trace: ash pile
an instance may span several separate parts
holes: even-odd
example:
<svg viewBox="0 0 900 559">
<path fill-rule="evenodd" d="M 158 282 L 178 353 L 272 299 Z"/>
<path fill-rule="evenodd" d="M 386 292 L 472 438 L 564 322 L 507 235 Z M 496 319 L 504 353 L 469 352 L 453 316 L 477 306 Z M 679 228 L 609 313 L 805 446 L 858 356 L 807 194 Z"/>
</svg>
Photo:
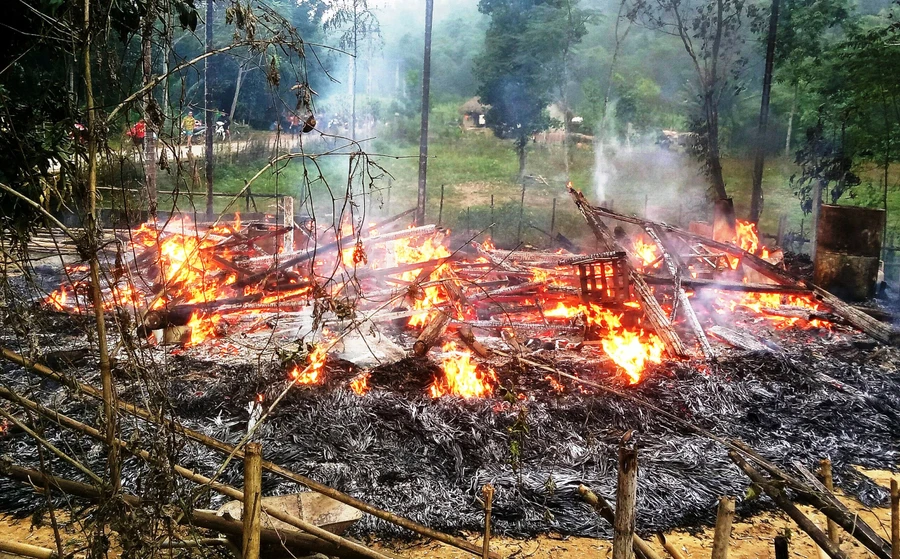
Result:
<svg viewBox="0 0 900 559">
<path fill-rule="evenodd" d="M 175 419 L 193 429 L 234 446 L 249 434 L 263 445 L 266 459 L 381 508 L 441 531 L 481 529 L 480 487 L 494 485 L 493 519 L 498 533 L 520 536 L 549 532 L 608 537 L 609 529 L 576 494 L 581 483 L 609 496 L 614 492 L 618 440 L 632 430 L 639 449 L 638 530 L 652 531 L 711 522 L 719 495 L 744 495 L 747 482 L 716 439 L 741 440 L 778 465 L 811 467 L 826 456 L 834 463 L 836 484 L 871 505 L 887 496 L 852 467 L 894 468 L 900 457 L 900 372 L 895 328 L 784 270 L 779 252 L 765 249 L 752 228 L 737 227 L 730 238 L 687 231 L 593 207 L 575 190 L 570 191 L 597 241 L 556 251 L 503 250 L 429 226 L 404 228 L 403 216 L 372 226 L 355 222 L 339 232 L 318 230 L 313 222 L 292 226 L 234 222 L 203 225 L 181 219 L 124 233 L 109 258 L 103 297 L 108 320 L 120 326 L 113 353 L 121 362 L 116 388 L 122 401 L 144 402 L 139 367 L 166 371 L 160 388 Z M 76 265 L 65 268 L 61 283 L 41 299 L 42 327 L 6 332 L 2 345 L 20 353 L 43 357 L 46 364 L 88 384 L 97 385 L 97 364 L 78 326 L 91 320 L 85 268 Z M 36 382 L 15 365 L 5 365 L 4 382 L 77 418 L 93 419 L 97 411 L 55 382 Z M 187 441 L 179 449 L 180 463 L 211 475 L 221 464 L 221 456 Z M 1 502 L 6 510 L 30 511 L 42 498 L 9 483 Z M 409 535 L 392 523 L 368 515 L 352 529 L 356 534 Z M 3 454 L 37 456 L 31 439 L 11 432 L 0 440 Z M 102 469 L 102 448 L 54 431 L 58 445 L 74 445 Z M 297 492 L 302 487 L 266 476 L 263 489 L 269 495 Z M 138 486 L 142 467 L 126 464 L 123 485 Z M 232 465 L 222 472 L 223 481 L 240 485 L 241 469 Z M 738 504 L 747 513 L 765 504 L 756 499 Z M 153 427 L 133 421 L 134 438 Z"/>
</svg>

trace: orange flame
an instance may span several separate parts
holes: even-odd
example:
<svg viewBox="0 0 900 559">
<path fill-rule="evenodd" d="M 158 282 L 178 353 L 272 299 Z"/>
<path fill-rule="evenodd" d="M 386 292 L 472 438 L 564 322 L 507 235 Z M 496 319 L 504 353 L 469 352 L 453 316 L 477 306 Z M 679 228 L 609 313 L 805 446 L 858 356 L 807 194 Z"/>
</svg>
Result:
<svg viewBox="0 0 900 559">
<path fill-rule="evenodd" d="M 637 238 L 634 244 L 634 251 L 637 256 L 640 257 L 644 266 L 649 266 L 658 267 L 659 264 L 658 259 L 659 259 L 658 248 L 655 244 L 646 244 L 641 238 Z"/>
<path fill-rule="evenodd" d="M 445 356 L 442 365 L 444 379 L 435 379 L 429 390 L 431 397 L 436 398 L 446 395 L 457 395 L 465 398 L 490 396 L 493 392 L 493 385 L 498 383 L 496 373 L 488 367 L 485 373 L 480 372 L 476 363 L 472 362 L 472 354 L 466 350 L 459 349 L 454 342 L 450 342 L 443 346 L 442 351 L 450 355 Z"/>
<path fill-rule="evenodd" d="M 187 325 L 190 330 L 190 335 L 188 340 L 184 343 L 184 347 L 191 347 L 199 344 L 209 339 L 217 337 L 217 326 L 222 320 L 221 316 L 215 314 L 207 317 L 200 313 L 194 312 L 191 316 Z"/>
<path fill-rule="evenodd" d="M 402 239 L 393 243 L 397 264 L 417 263 L 449 257 L 451 254 L 447 248 L 440 244 L 435 244 L 432 239 L 428 239 L 417 246 L 411 246 L 410 239 Z M 424 289 L 418 290 L 417 296 L 413 302 L 413 309 L 424 311 L 414 314 L 410 319 L 408 324 L 413 327 L 425 325 L 435 313 L 434 307 L 447 301 L 445 294 L 438 286 L 429 286 Z M 400 279 L 407 282 L 415 282 L 418 278 L 420 270 L 411 270 L 401 274 Z M 437 280 L 448 266 L 445 262 L 430 274 L 430 279 Z"/>
<path fill-rule="evenodd" d="M 358 395 L 363 395 L 368 392 L 370 388 L 368 382 L 371 373 L 367 371 L 352 379 L 349 385 L 352 390 Z"/>
<path fill-rule="evenodd" d="M 320 384 L 324 379 L 322 376 L 327 355 L 327 352 L 324 345 L 317 345 L 314 349 L 308 356 L 309 364 L 301 370 L 298 364 L 290 371 L 289 376 L 292 382 L 299 384 Z"/>
</svg>

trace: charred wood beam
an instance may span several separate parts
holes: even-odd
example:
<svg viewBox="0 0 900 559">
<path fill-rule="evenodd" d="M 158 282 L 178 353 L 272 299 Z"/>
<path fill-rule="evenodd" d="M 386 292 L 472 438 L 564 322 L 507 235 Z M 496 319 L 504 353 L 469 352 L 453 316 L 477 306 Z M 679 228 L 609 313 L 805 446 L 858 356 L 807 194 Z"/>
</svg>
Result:
<svg viewBox="0 0 900 559">
<path fill-rule="evenodd" d="M 685 269 L 684 264 L 665 238 L 665 234 L 657 228 L 648 225 L 645 230 L 658 247 L 668 270 L 674 279 L 674 285 L 677 298 L 685 318 L 701 347 L 702 352 L 707 359 L 714 359 L 716 355 L 697 317 L 692 305 L 683 288 L 681 280 Z"/>
<path fill-rule="evenodd" d="M 695 289 L 707 289 L 729 291 L 763 293 L 778 293 L 792 295 L 809 295 L 812 291 L 802 286 L 794 285 L 743 283 L 696 278 L 688 278 L 682 277 L 681 282 L 683 286 Z M 672 285 L 674 280 L 670 277 L 664 277 L 647 274 L 642 276 L 649 285 Z"/>
<path fill-rule="evenodd" d="M 583 202 L 576 201 L 583 214 L 588 213 L 596 217 L 602 215 L 644 227 L 652 225 L 683 238 L 733 255 L 742 259 L 743 262 L 758 272 L 779 283 L 789 285 L 802 285 L 799 280 L 784 270 L 764 260 L 733 245 L 716 241 L 666 224 L 620 214 L 607 209 L 588 205 L 581 194 L 577 193 Z M 831 308 L 853 326 L 875 339 L 884 343 L 892 345 L 900 345 L 900 332 L 845 303 L 836 296 L 809 282 L 805 282 L 805 287 L 812 292 L 816 298 Z"/>
<path fill-rule="evenodd" d="M 709 333 L 724 341 L 728 344 L 734 347 L 745 351 L 768 352 L 775 351 L 753 335 L 746 332 L 733 330 L 726 327 L 717 325 L 708 329 Z"/>
<path fill-rule="evenodd" d="M 418 357 L 424 357 L 432 347 L 438 343 L 450 324 L 451 318 L 450 314 L 440 311 L 428 322 L 414 343 L 412 353 Z"/>
<path fill-rule="evenodd" d="M 626 262 L 627 267 L 634 291 L 640 302 L 645 315 L 651 326 L 663 342 L 670 356 L 677 358 L 688 358 L 688 353 L 683 343 L 647 284 L 640 274 L 636 272 L 630 262 Z M 594 233 L 603 250 L 607 252 L 619 252 L 623 251 L 612 233 L 601 219 L 593 211 L 581 192 L 569 187 L 569 192 L 578 208 Z"/>
<path fill-rule="evenodd" d="M 414 532 L 420 535 L 448 544 L 476 555 L 482 553 L 480 545 L 435 530 L 411 520 L 376 507 L 307 477 L 295 473 L 272 462 L 263 460 L 263 469 L 290 481 L 303 485 L 312 490 L 376 517 Z M 188 428 L 173 420 L 160 417 L 145 409 L 117 398 L 114 403 L 120 411 L 148 422 L 153 425 L 163 425 L 177 433 L 225 455 L 242 459 L 245 455 L 243 450 L 194 430 Z M 81 393 L 101 401 L 103 397 L 101 392 L 92 386 L 76 381 L 5 348 L 0 347 L 0 356 L 9 361 L 17 364 L 45 378 L 51 379 Z M 492 553 L 492 558 L 499 559 L 497 555 Z"/>
</svg>

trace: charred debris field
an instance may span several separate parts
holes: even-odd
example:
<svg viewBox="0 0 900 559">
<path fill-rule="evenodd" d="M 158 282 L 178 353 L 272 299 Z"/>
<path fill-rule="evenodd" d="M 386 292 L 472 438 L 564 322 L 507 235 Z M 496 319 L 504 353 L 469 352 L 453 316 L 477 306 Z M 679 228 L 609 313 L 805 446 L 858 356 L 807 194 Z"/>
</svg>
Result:
<svg viewBox="0 0 900 559">
<path fill-rule="evenodd" d="M 837 486 L 867 505 L 883 503 L 889 495 L 852 467 L 895 469 L 900 459 L 900 357 L 892 328 L 790 273 L 778 251 L 763 248 L 751 227 L 724 241 L 633 218 L 615 226 L 618 215 L 589 205 L 571 191 L 598 242 L 587 251 L 566 241 L 557 251 L 502 250 L 430 227 L 408 228 L 400 219 L 369 229 L 326 237 L 313 226 L 290 228 L 264 223 L 194 224 L 186 220 L 127 232 L 128 250 L 109 257 L 106 320 L 119 326 L 111 340 L 117 398 L 165 413 L 184 426 L 230 445 L 242 444 L 249 429 L 269 461 L 390 512 L 448 533 L 482 529 L 481 486 L 495 487 L 492 515 L 495 532 L 519 537 L 551 532 L 608 537 L 612 530 L 577 494 L 582 484 L 609 498 L 615 494 L 618 447 L 624 435 L 638 449 L 637 529 L 647 532 L 712 523 L 719 496 L 738 496 L 739 514 L 770 506 L 766 498 L 744 499 L 749 481 L 731 460 L 722 441 L 741 441 L 785 471 L 831 459 Z M 20 281 L 21 304 L 38 318 L 4 330 L 3 386 L 88 424 L 99 424 L 100 403 L 47 370 L 92 387 L 100 385 L 91 312 L 84 297 L 83 272 L 76 263 L 63 269 L 45 264 Z M 176 434 L 166 441 L 180 465 L 210 476 L 221 467 L 223 456 Z M 47 424 L 45 438 L 102 471 L 106 457 L 103 444 Z M 9 424 L 0 441 L 0 451 L 22 466 L 38 468 L 38 448 L 32 438 Z M 27 486 L 2 478 L 0 509 L 28 515 L 45 502 Z M 121 438 L 139 447 L 159 444 L 157 425 L 122 415 Z M 409 536 L 411 532 L 368 514 L 350 530 L 352 535 Z M 144 462 L 131 458 L 123 466 L 123 487 L 137 491 L 147 482 Z M 302 486 L 264 474 L 264 496 L 304 491 Z M 240 461 L 225 466 L 220 481 L 241 487 Z M 64 463 L 53 466 L 55 475 L 79 480 L 79 471 Z M 211 493 L 194 505 L 214 509 L 226 500 Z"/>
</svg>

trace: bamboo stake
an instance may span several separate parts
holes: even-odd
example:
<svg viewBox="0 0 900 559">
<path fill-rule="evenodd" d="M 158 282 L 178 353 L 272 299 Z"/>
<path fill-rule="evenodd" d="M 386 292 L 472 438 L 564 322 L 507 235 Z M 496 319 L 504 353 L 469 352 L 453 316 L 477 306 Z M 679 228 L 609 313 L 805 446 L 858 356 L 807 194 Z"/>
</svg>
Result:
<svg viewBox="0 0 900 559">
<path fill-rule="evenodd" d="M 775 557 L 777 559 L 789 559 L 789 555 L 788 540 L 786 536 L 781 535 L 774 537 L 774 541 Z"/>
<path fill-rule="evenodd" d="M 95 487 L 82 483 L 44 474 L 38 471 L 24 468 L 0 461 L 0 472 L 13 479 L 24 482 L 39 492 L 47 487 L 63 494 L 76 496 L 96 502 L 103 499 L 103 493 Z M 278 530 L 262 528 L 260 531 L 262 543 L 267 545 L 284 546 L 293 551 L 318 552 L 347 559 L 357 559 L 363 556 L 344 548 L 340 548 L 313 536 L 292 530 Z M 214 512 L 194 509 L 187 514 L 176 519 L 179 524 L 193 526 L 235 536 L 241 536 L 243 532 L 243 523 L 220 516 Z M 141 507 L 141 499 L 125 493 L 121 493 L 124 502 L 133 507 Z"/>
<path fill-rule="evenodd" d="M 830 459 L 826 458 L 820 462 L 822 475 L 825 488 L 829 491 L 833 493 L 834 488 L 833 484 L 832 465 Z M 830 540 L 836 545 L 840 545 L 840 539 L 836 523 L 832 519 L 828 518 L 827 521 L 827 532 Z"/>
<path fill-rule="evenodd" d="M 582 498 L 595 509 L 595 511 L 611 525 L 614 525 L 615 519 L 615 514 L 614 510 L 606 500 L 600 495 L 595 493 L 590 489 L 584 485 L 580 485 L 578 491 Z M 639 554 L 648 559 L 662 559 L 658 553 L 644 540 L 634 533 L 633 544 L 635 554 Z M 682 559 L 679 556 L 674 559 Z"/>
<path fill-rule="evenodd" d="M 896 478 L 891 478 L 891 539 L 892 559 L 900 559 L 900 487 L 898 487 L 898 482 Z"/>
<path fill-rule="evenodd" d="M 269 515 L 288 524 L 339 547 L 345 547 L 371 559 L 386 559 L 385 555 L 339 536 L 278 509 L 261 504 L 261 509 Z M 105 441 L 105 436 L 94 428 L 16 395 L 18 399 L 14 401 L 36 412 L 41 414 L 59 424 L 77 431 L 101 441 Z M 206 486 L 223 495 L 236 500 L 243 500 L 244 493 L 236 488 L 216 481 L 176 464 L 165 464 L 178 475 L 197 484 Z M 115 439 L 114 443 L 125 451 L 148 462 L 154 462 L 154 458 L 146 451 L 131 448 L 127 443 L 119 439 Z"/>
<path fill-rule="evenodd" d="M 732 524 L 735 510 L 735 502 L 733 498 L 727 497 L 721 497 L 719 501 L 713 544 L 711 559 L 727 559 L 732 528 Z"/>
<path fill-rule="evenodd" d="M 427 537 L 469 552 L 477 556 L 482 550 L 480 545 L 438 531 L 406 518 L 394 514 L 369 504 L 314 480 L 293 472 L 272 462 L 263 460 L 263 469 L 286 479 L 303 485 L 312 490 L 355 508 L 359 510 Z M 144 408 L 117 399 L 115 404 L 120 411 L 147 421 L 155 425 L 164 425 L 181 435 L 227 455 L 243 458 L 245 452 L 231 445 L 190 429 L 171 419 L 160 418 Z M 102 401 L 102 394 L 95 388 L 55 372 L 49 368 L 24 357 L 0 345 L 0 357 L 24 367 L 45 378 L 51 379 L 80 392 Z M 0 387 L 1 396 L 12 393 Z M 20 397 L 13 395 L 13 401 Z M 491 557 L 498 557 L 495 552 Z"/>
<path fill-rule="evenodd" d="M 820 547 L 833 559 L 848 559 L 847 554 L 829 540 L 826 534 L 821 530 L 788 499 L 782 490 L 754 469 L 735 451 L 730 451 L 729 456 L 748 476 L 756 485 L 760 486 L 769 497 L 796 522 L 799 527 L 811 537 L 816 544 Z"/>
<path fill-rule="evenodd" d="M 675 547 L 675 545 L 668 541 L 664 534 L 658 532 L 657 537 L 659 542 L 672 558 L 673 559 L 685 559 L 684 555 Z"/>
<path fill-rule="evenodd" d="M 242 519 L 243 523 L 242 552 L 242 559 L 260 559 L 260 526 L 261 504 L 261 443 L 251 442 L 246 445 L 244 461 L 244 486 Z"/>
<path fill-rule="evenodd" d="M 483 486 L 482 491 L 483 495 L 485 515 L 484 528 L 484 534 L 482 542 L 482 559 L 489 559 L 490 555 L 491 523 L 492 502 L 494 493 L 494 488 L 489 484 Z"/>
<path fill-rule="evenodd" d="M 635 515 L 636 480 L 637 472 L 637 451 L 623 442 L 619 447 L 619 458 L 618 479 L 616 495 L 616 508 L 614 522 L 614 534 L 612 559 L 631 559 L 635 556 L 633 551 L 634 539 Z"/>
</svg>

